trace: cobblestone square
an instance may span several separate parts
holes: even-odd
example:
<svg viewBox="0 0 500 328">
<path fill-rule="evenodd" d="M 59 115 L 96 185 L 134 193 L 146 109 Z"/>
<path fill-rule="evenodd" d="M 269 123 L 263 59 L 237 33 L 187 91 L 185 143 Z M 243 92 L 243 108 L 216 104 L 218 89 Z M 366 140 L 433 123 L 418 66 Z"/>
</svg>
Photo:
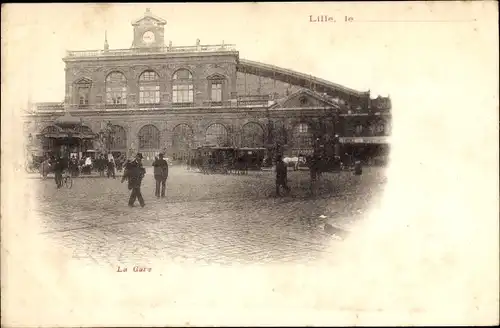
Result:
<svg viewBox="0 0 500 328">
<path fill-rule="evenodd" d="M 319 182 L 317 196 L 309 196 L 309 171 L 289 172 L 289 180 L 292 190 L 291 195 L 281 198 L 274 197 L 274 174 L 269 171 L 251 172 L 247 175 L 205 175 L 173 166 L 167 183 L 167 199 L 155 199 L 154 194 L 154 178 L 149 168 L 143 183 L 142 192 L 147 205 L 143 208 L 126 206 L 129 195 L 126 183 L 120 183 L 121 178 L 112 179 L 95 177 L 87 178 L 75 178 L 71 189 L 56 189 L 53 179 L 31 179 L 27 181 L 36 191 L 36 210 L 43 236 L 56 245 L 71 250 L 75 258 L 100 264 L 105 263 L 112 265 L 132 263 L 148 263 L 149 259 L 166 259 L 182 262 L 233 264 L 297 262 L 312 261 L 320 258 L 335 239 L 324 231 L 325 220 L 346 228 L 364 213 L 373 197 L 378 193 L 384 183 L 383 168 L 367 168 L 362 176 L 353 176 L 350 172 L 324 174 Z"/>
</svg>

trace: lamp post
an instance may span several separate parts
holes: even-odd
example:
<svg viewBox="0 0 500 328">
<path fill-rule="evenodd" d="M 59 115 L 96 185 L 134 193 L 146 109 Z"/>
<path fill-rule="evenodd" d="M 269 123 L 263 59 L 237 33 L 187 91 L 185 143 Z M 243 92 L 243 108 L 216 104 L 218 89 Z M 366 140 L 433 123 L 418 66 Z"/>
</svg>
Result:
<svg viewBox="0 0 500 328">
<path fill-rule="evenodd" d="M 115 133 L 113 128 L 113 124 L 109 121 L 108 121 L 99 133 L 99 137 L 101 142 L 105 147 L 106 151 L 109 153 L 111 150 L 111 144 L 113 143 L 114 139 L 114 135 Z"/>
</svg>

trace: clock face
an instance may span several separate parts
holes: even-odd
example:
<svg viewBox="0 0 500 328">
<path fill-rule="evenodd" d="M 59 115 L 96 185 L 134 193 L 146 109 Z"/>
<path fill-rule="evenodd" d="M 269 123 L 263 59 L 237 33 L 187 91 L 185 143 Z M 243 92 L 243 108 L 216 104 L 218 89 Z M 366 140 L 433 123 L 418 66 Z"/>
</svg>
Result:
<svg viewBox="0 0 500 328">
<path fill-rule="evenodd" d="M 144 33 L 142 38 L 144 42 L 149 44 L 150 43 L 154 42 L 155 38 L 155 34 L 153 32 L 149 31 L 148 31 Z"/>
</svg>

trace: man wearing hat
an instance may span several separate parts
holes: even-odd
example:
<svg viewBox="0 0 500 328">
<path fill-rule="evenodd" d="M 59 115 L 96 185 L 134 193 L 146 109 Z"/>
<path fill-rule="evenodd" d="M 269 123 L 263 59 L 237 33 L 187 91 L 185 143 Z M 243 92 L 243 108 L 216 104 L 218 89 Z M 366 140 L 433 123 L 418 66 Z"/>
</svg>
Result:
<svg viewBox="0 0 500 328">
<path fill-rule="evenodd" d="M 126 164 L 125 170 L 121 181 L 122 183 L 126 180 L 128 180 L 128 189 L 132 191 L 129 200 L 128 205 L 133 208 L 136 198 L 137 198 L 142 208 L 145 204 L 140 188 L 141 186 L 142 180 L 145 174 L 145 170 L 142 164 L 142 159 L 143 157 L 141 153 L 137 153 L 134 159 Z"/>
<path fill-rule="evenodd" d="M 164 158 L 164 154 L 160 153 L 153 163 L 154 171 L 154 175 L 156 182 L 155 196 L 160 199 L 160 183 L 161 185 L 161 197 L 163 198 L 165 197 L 166 181 L 168 177 L 168 164 L 166 160 Z"/>
</svg>

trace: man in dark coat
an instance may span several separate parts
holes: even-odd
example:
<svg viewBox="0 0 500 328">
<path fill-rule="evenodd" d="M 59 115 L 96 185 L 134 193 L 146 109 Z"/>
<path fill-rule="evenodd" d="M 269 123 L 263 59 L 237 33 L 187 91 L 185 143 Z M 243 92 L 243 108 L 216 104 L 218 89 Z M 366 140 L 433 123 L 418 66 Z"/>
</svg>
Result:
<svg viewBox="0 0 500 328">
<path fill-rule="evenodd" d="M 276 161 L 276 195 L 280 197 L 280 187 L 284 187 L 283 188 L 288 194 L 290 191 L 290 189 L 287 184 L 287 167 L 285 163 L 284 163 L 281 155 L 278 155 Z"/>
<path fill-rule="evenodd" d="M 137 198 L 142 208 L 145 204 L 140 188 L 141 186 L 142 180 L 145 174 L 145 170 L 142 164 L 142 159 L 143 157 L 141 153 L 138 153 L 133 161 L 127 163 L 121 182 L 123 183 L 126 180 L 128 180 L 128 189 L 131 190 L 131 193 L 128 204 L 131 207 L 133 207 L 136 199 Z"/>
<path fill-rule="evenodd" d="M 65 166 L 64 168 L 64 163 L 62 158 L 58 157 L 55 160 L 54 166 L 55 182 L 58 189 L 61 188 L 62 185 L 63 173 Z"/>
<path fill-rule="evenodd" d="M 112 176 L 114 180 L 115 178 L 115 163 L 113 159 L 112 158 L 108 158 L 107 165 L 107 177 L 110 178 Z"/>
<path fill-rule="evenodd" d="M 163 158 L 165 154 L 161 153 L 160 153 L 153 163 L 154 171 L 154 176 L 156 181 L 155 196 L 160 199 L 160 184 L 161 186 L 161 197 L 164 198 L 165 196 L 166 185 L 166 181 L 168 177 L 168 165 L 167 161 Z"/>
</svg>

